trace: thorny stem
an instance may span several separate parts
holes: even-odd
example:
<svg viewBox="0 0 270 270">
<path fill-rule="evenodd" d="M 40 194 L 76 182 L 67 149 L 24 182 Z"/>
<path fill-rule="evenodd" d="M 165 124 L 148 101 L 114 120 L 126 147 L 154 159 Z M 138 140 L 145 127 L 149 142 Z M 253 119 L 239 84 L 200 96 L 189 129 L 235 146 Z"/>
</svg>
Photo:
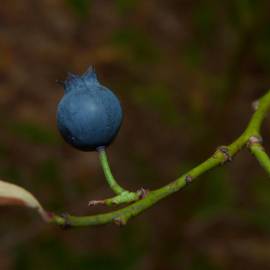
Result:
<svg viewBox="0 0 270 270">
<path fill-rule="evenodd" d="M 230 160 L 238 152 L 245 146 L 247 145 L 263 167 L 270 174 L 270 161 L 264 150 L 261 146 L 261 144 L 251 143 L 252 138 L 256 137 L 260 138 L 260 130 L 262 122 L 265 117 L 267 112 L 270 107 L 270 91 L 258 101 L 258 106 L 255 112 L 251 118 L 247 127 L 241 135 L 232 143 L 230 145 L 217 148 L 213 155 L 203 162 L 178 178 L 174 181 L 158 189 L 152 191 L 144 198 L 135 202 L 128 206 L 119 210 L 114 211 L 103 214 L 99 214 L 90 216 L 79 216 L 65 215 L 65 217 L 54 214 L 49 222 L 63 226 L 68 225 L 72 227 L 81 226 L 86 226 L 104 224 L 112 222 L 122 225 L 126 224 L 129 219 L 139 214 L 145 210 L 151 207 L 164 198 L 180 190 L 193 181 L 199 176 L 213 168 L 223 164 Z"/>
</svg>

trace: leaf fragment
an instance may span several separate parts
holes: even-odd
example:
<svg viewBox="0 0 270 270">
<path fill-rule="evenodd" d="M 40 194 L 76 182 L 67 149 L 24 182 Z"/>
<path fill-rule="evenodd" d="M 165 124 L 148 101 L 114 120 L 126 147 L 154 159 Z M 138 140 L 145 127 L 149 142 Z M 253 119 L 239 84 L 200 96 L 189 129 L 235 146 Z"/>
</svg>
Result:
<svg viewBox="0 0 270 270">
<path fill-rule="evenodd" d="M 48 222 L 50 219 L 50 214 L 46 211 L 43 208 L 39 202 L 30 192 L 23 188 L 14 184 L 0 180 L 0 206 L 3 205 L 15 205 L 24 206 L 35 209 L 40 215 L 44 220 Z"/>
</svg>

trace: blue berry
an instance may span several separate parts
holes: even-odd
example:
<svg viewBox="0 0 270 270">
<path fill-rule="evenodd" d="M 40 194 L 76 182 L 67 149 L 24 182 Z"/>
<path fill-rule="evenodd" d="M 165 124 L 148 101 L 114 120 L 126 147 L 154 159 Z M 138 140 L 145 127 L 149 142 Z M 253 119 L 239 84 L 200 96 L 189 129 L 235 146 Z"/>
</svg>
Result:
<svg viewBox="0 0 270 270">
<path fill-rule="evenodd" d="M 85 151 L 93 151 L 100 147 L 106 147 L 111 143 L 117 134 L 122 122 L 123 117 L 120 102 L 113 92 L 99 83 L 94 70 L 91 66 L 82 76 L 72 74 L 68 74 L 68 78 L 64 83 L 64 95 L 58 104 L 57 113 L 57 125 L 60 132 L 66 142 L 67 142 L 77 149 Z"/>
</svg>

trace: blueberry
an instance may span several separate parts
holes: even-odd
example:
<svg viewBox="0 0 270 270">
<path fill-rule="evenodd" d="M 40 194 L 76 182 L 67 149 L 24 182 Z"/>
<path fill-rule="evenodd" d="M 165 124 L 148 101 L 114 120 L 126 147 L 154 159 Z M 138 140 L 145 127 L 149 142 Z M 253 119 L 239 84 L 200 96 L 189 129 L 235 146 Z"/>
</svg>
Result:
<svg viewBox="0 0 270 270">
<path fill-rule="evenodd" d="M 66 142 L 67 142 L 77 149 L 85 151 L 93 151 L 100 147 L 106 147 L 111 143 L 117 134 L 122 122 L 123 117 L 120 102 L 113 92 L 99 83 L 94 70 L 91 66 L 82 76 L 72 74 L 68 74 L 68 78 L 64 83 L 64 95 L 58 104 L 57 113 L 57 125 L 60 132 Z"/>
</svg>

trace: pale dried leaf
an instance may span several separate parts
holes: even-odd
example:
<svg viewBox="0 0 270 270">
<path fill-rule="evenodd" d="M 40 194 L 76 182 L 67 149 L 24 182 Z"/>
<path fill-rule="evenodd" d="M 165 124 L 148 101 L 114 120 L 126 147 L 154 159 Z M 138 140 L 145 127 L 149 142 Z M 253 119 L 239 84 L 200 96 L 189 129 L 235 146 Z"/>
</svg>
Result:
<svg viewBox="0 0 270 270">
<path fill-rule="evenodd" d="M 25 206 L 36 209 L 45 221 L 48 221 L 49 217 L 48 214 L 43 208 L 36 198 L 29 192 L 23 188 L 14 184 L 0 180 L 0 205 L 20 205 Z"/>
</svg>

